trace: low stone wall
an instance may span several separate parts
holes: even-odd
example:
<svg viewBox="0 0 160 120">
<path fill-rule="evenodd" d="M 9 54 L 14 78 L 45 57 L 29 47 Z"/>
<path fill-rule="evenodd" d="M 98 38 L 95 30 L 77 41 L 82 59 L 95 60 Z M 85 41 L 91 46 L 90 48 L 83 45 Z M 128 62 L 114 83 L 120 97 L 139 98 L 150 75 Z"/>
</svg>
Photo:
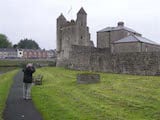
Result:
<svg viewBox="0 0 160 120">
<path fill-rule="evenodd" d="M 122 73 L 128 74 L 145 75 L 158 75 L 156 74 L 160 72 L 160 52 L 146 52 L 120 53 L 110 54 L 110 49 L 103 49 L 91 47 L 77 46 L 72 46 L 72 52 L 70 53 L 70 57 L 69 61 L 68 68 L 72 69 L 81 70 L 97 71 L 102 72 Z"/>
<path fill-rule="evenodd" d="M 100 75 L 98 74 L 93 74 L 81 73 L 83 74 L 78 74 L 77 77 L 77 83 L 81 84 L 85 84 L 96 83 L 100 82 Z"/>
<path fill-rule="evenodd" d="M 58 59 L 56 62 L 56 66 L 59 67 L 68 67 L 69 61 L 66 59 Z"/>
</svg>

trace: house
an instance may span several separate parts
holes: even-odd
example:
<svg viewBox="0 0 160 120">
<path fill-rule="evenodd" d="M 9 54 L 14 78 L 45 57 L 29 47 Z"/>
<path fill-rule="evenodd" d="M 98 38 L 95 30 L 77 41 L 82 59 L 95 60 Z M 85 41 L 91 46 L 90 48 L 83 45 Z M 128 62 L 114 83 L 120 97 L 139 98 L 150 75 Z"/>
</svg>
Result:
<svg viewBox="0 0 160 120">
<path fill-rule="evenodd" d="M 56 50 L 47 50 L 47 58 L 56 58 Z"/>
<path fill-rule="evenodd" d="M 39 50 L 35 49 L 23 49 L 23 54 L 22 58 L 27 59 L 42 59 L 43 57 L 43 59 L 47 58 L 47 54 L 46 50 L 42 50 L 38 49 Z"/>
<path fill-rule="evenodd" d="M 17 53 L 16 49 L 8 48 L 0 48 L 0 59 L 4 59 L 11 58 L 9 59 L 17 58 Z"/>
<path fill-rule="evenodd" d="M 118 22 L 117 26 L 115 27 L 107 27 L 97 32 L 97 48 L 110 48 L 110 49 L 112 53 L 117 52 L 115 53 L 122 52 L 151 52 L 160 51 L 160 44 L 158 44 L 158 43 L 148 39 L 144 37 L 141 36 L 143 35 L 139 33 L 132 29 L 125 26 L 124 27 L 124 22 Z"/>
<path fill-rule="evenodd" d="M 18 58 L 22 58 L 23 56 L 23 50 L 21 49 L 17 49 L 17 56 Z"/>
</svg>

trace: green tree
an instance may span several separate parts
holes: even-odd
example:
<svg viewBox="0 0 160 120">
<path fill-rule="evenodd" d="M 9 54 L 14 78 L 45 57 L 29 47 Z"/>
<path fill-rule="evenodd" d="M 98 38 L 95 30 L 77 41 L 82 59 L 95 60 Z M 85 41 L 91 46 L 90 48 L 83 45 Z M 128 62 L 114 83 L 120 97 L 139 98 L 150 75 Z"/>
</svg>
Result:
<svg viewBox="0 0 160 120">
<path fill-rule="evenodd" d="M 25 39 L 20 40 L 20 41 L 17 45 L 18 48 L 27 49 L 40 49 L 39 44 L 38 46 L 38 42 L 37 44 L 34 40 L 25 38 Z"/>
<path fill-rule="evenodd" d="M 0 34 L 0 48 L 11 48 L 12 47 L 12 43 L 10 42 L 9 41 L 6 35 L 2 34 Z"/>
</svg>

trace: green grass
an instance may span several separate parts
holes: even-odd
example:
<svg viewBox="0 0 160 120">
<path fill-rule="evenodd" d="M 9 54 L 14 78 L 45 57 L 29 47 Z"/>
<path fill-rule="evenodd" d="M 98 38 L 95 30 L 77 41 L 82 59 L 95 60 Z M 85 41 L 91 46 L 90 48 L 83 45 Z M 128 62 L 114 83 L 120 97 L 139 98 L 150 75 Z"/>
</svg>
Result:
<svg viewBox="0 0 160 120">
<path fill-rule="evenodd" d="M 15 71 L 6 72 L 8 73 L 2 74 L 0 76 L 0 120 L 2 120 L 2 116 L 4 108 L 5 108 L 5 104 L 9 91 L 10 88 L 13 81 L 12 82 L 13 77 L 17 72 L 17 70 L 13 70 Z"/>
<path fill-rule="evenodd" d="M 32 90 L 32 94 L 33 100 L 35 104 L 43 116 L 45 120 L 160 120 L 160 77 L 146 76 L 123 75 L 117 74 L 110 74 L 100 73 L 101 77 L 101 82 L 97 84 L 76 84 L 76 77 L 77 73 L 82 73 L 84 72 L 62 69 L 64 68 L 50 68 L 49 67 L 45 68 L 37 69 L 36 74 L 40 74 L 44 75 L 43 86 L 34 86 Z"/>
</svg>

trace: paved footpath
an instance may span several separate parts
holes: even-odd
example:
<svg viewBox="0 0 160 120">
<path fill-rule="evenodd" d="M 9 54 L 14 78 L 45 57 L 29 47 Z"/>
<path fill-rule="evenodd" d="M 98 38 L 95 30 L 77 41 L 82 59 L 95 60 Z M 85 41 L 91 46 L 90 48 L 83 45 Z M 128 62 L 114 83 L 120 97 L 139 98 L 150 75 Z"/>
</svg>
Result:
<svg viewBox="0 0 160 120">
<path fill-rule="evenodd" d="M 24 73 L 20 72 L 13 78 L 14 82 L 10 90 L 10 92 L 8 98 L 6 102 L 6 108 L 5 108 L 3 116 L 4 120 L 43 120 L 41 116 L 35 108 L 32 102 L 32 100 L 24 100 L 22 96 L 23 84 L 22 80 L 23 74 Z"/>
</svg>

